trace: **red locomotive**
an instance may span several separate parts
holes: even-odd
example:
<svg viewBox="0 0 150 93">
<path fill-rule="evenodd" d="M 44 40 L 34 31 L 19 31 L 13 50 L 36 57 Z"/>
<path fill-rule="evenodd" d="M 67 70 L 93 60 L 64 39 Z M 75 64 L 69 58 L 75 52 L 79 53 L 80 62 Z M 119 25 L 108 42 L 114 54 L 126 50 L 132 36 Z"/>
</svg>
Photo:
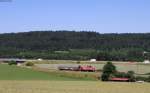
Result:
<svg viewBox="0 0 150 93">
<path fill-rule="evenodd" d="M 74 71 L 80 71 L 91 72 L 95 72 L 96 70 L 96 68 L 92 66 L 89 65 L 85 66 L 80 66 L 80 65 L 77 67 L 73 67 L 63 66 L 59 66 L 58 69 L 61 70 Z"/>
</svg>

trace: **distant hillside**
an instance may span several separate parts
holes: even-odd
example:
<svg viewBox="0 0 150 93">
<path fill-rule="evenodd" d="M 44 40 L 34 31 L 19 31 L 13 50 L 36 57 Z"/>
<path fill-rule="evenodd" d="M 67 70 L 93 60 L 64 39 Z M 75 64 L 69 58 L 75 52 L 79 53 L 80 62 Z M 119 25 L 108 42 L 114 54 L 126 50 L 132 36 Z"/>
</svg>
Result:
<svg viewBox="0 0 150 93">
<path fill-rule="evenodd" d="M 44 53 L 50 51 L 48 52 L 63 51 L 71 51 L 72 49 L 89 50 L 94 50 L 98 52 L 107 52 L 107 51 L 111 52 L 115 52 L 119 53 L 123 51 L 126 52 L 130 52 L 127 50 L 150 51 L 150 33 L 142 34 L 127 34 L 129 33 L 123 34 L 100 34 L 96 32 L 85 32 L 65 31 L 36 31 L 34 32 L 14 33 L 4 34 L 0 34 L 0 57 L 14 57 L 14 54 L 16 58 L 16 56 L 23 57 L 25 56 L 26 58 L 26 54 L 24 53 L 34 52 L 33 54 L 38 56 L 38 53 L 36 52 L 42 52 Z"/>
</svg>

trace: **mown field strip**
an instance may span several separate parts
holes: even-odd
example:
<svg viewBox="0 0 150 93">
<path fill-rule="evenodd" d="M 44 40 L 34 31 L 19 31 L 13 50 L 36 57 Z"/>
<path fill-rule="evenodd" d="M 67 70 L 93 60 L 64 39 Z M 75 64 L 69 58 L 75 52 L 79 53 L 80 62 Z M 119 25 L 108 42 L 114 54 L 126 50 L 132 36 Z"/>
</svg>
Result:
<svg viewBox="0 0 150 93">
<path fill-rule="evenodd" d="M 140 83 L 119 83 L 109 82 L 91 81 L 0 81 L 0 93 L 150 93 L 150 87 L 149 89 L 150 84 L 146 83 L 138 84 Z"/>
</svg>

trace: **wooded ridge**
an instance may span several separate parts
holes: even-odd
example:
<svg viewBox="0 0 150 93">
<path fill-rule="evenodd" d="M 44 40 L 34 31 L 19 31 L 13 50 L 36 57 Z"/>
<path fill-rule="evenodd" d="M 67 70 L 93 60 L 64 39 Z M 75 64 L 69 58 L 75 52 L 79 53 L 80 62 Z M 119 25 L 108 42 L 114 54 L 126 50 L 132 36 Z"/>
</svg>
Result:
<svg viewBox="0 0 150 93">
<path fill-rule="evenodd" d="M 142 60 L 146 57 L 147 58 L 149 58 L 149 53 L 148 53 L 143 56 L 143 52 L 146 51 L 150 51 L 150 33 L 127 33 L 119 34 L 115 33 L 105 34 L 101 34 L 97 32 L 93 32 L 83 31 L 79 32 L 73 31 L 34 31 L 30 32 L 12 33 L 10 33 L 0 34 L 0 57 L 9 57 L 30 58 L 36 58 L 57 59 L 78 59 L 83 60 L 91 58 L 96 58 L 99 60 L 124 60 L 122 61 L 131 60 L 138 61 Z"/>
</svg>

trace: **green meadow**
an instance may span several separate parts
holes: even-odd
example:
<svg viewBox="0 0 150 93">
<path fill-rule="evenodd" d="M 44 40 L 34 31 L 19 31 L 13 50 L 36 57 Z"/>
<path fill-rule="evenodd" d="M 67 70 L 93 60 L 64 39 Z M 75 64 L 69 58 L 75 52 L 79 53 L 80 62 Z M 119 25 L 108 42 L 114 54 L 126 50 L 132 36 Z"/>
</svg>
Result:
<svg viewBox="0 0 150 93">
<path fill-rule="evenodd" d="M 5 64 L 0 64 L 0 80 L 60 80 L 65 81 L 63 80 L 67 81 L 82 80 L 89 80 L 85 78 L 79 78 L 67 76 L 54 72 L 46 72 L 34 70 L 30 68 L 26 68 L 22 67 L 12 66 Z"/>
<path fill-rule="evenodd" d="M 149 83 L 123 82 L 107 82 L 95 81 L 90 78 L 89 79 L 87 74 L 89 74 L 91 77 L 93 73 L 84 72 L 86 73 L 74 72 L 70 72 L 52 71 L 48 71 L 44 69 L 32 68 L 19 67 L 15 66 L 10 66 L 6 64 L 0 64 L 0 93 L 134 93 L 138 91 L 138 93 L 149 93 L 150 91 L 150 87 L 149 89 L 150 84 Z"/>
</svg>

